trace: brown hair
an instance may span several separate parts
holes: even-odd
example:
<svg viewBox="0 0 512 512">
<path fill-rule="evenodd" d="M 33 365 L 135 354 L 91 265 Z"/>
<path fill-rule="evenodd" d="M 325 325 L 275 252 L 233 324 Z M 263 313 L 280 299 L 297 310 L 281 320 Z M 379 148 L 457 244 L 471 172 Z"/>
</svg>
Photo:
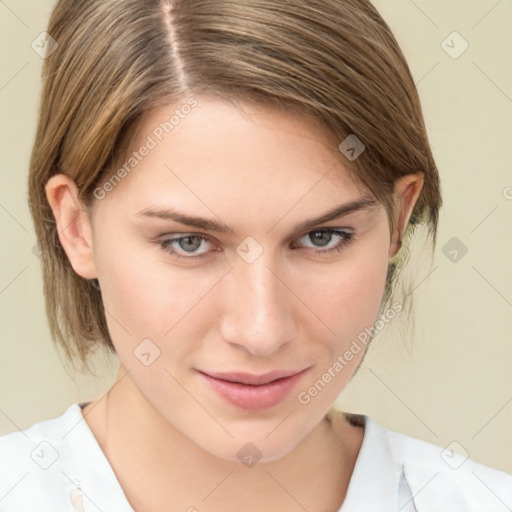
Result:
<svg viewBox="0 0 512 512">
<path fill-rule="evenodd" d="M 385 21 L 368 0 L 110 0 L 58 0 L 46 31 L 59 43 L 55 51 L 45 59 L 39 119 L 30 165 L 29 180 L 29 202 L 41 255 L 46 307 L 51 333 L 71 361 L 78 360 L 86 370 L 92 349 L 101 345 L 115 352 L 107 327 L 101 294 L 95 283 L 76 274 L 60 244 L 53 215 L 45 194 L 45 185 L 51 176 L 62 172 L 74 180 L 85 206 L 94 201 L 93 190 L 103 182 L 122 154 L 124 142 L 146 111 L 203 92 L 232 100 L 264 102 L 315 118 L 338 143 L 353 134 L 363 142 L 366 148 L 357 159 L 350 161 L 335 147 L 338 157 L 353 178 L 385 205 L 392 227 L 392 204 L 394 183 L 409 173 L 424 172 L 424 185 L 405 233 L 403 248 L 390 263 L 383 305 L 391 298 L 391 288 L 405 260 L 411 235 L 418 224 L 426 225 L 434 250 L 441 199 L 438 173 L 429 144 L 417 91 L 403 53 Z"/>
</svg>

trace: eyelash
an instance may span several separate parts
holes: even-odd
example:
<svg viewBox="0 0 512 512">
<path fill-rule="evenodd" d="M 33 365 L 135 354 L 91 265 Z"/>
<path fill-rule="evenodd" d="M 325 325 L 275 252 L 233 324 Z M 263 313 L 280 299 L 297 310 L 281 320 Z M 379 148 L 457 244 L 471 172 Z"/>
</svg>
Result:
<svg viewBox="0 0 512 512">
<path fill-rule="evenodd" d="M 315 254 L 325 255 L 340 252 L 355 239 L 355 234 L 346 231 L 334 228 L 323 228 L 310 231 L 301 237 L 302 238 L 312 233 L 328 233 L 332 235 L 337 235 L 343 237 L 339 243 L 330 249 L 324 250 L 314 250 Z M 203 235 L 191 234 L 188 234 L 177 237 L 169 238 L 160 242 L 157 242 L 165 252 L 178 258 L 193 259 L 197 259 L 205 257 L 210 253 L 206 252 L 201 254 L 185 256 L 174 251 L 170 251 L 169 248 L 171 244 L 180 240 L 188 238 L 199 238 L 205 241 L 209 241 L 209 239 Z"/>
</svg>

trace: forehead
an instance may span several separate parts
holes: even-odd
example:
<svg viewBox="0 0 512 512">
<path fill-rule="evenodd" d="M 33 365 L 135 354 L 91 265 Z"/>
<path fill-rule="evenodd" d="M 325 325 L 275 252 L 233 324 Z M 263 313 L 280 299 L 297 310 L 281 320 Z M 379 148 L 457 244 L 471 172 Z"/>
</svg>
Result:
<svg viewBox="0 0 512 512">
<path fill-rule="evenodd" d="M 282 210 L 300 202 L 303 208 L 315 208 L 319 202 L 337 204 L 357 198 L 365 191 L 350 178 L 340 156 L 336 139 L 315 120 L 294 112 L 260 104 L 232 103 L 209 97 L 194 97 L 194 103 L 187 98 L 173 104 L 153 109 L 143 116 L 132 136 L 123 162 L 118 162 L 118 168 L 124 167 L 126 175 L 107 199 L 112 200 L 119 195 L 135 203 L 134 207 L 146 208 L 149 202 L 159 201 L 190 206 L 190 201 L 204 210 L 205 205 L 231 204 L 236 208 L 247 210 L 253 208 L 255 214 L 265 206 L 271 208 L 276 205 Z"/>
</svg>

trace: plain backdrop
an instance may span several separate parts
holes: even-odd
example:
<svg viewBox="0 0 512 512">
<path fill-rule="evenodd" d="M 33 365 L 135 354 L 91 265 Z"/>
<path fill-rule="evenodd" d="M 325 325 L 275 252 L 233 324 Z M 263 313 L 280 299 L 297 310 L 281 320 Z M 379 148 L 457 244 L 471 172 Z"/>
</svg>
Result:
<svg viewBox="0 0 512 512">
<path fill-rule="evenodd" d="M 416 270 L 415 331 L 409 339 L 400 339 L 399 316 L 377 338 L 361 369 L 337 402 L 337 407 L 370 415 L 386 427 L 465 454 L 479 462 L 512 472 L 512 158 L 511 154 L 512 98 L 512 54 L 512 0 L 375 0 L 375 4 L 393 30 L 407 58 L 419 90 L 432 147 L 440 171 L 444 199 L 437 250 L 431 267 L 419 264 Z M 44 310 L 40 264 L 32 249 L 36 241 L 26 200 L 26 185 L 29 157 L 35 131 L 42 59 L 30 45 L 44 31 L 53 2 L 46 0 L 0 0 L 0 139 L 1 151 L 0 224 L 1 228 L 0 305 L 0 435 L 61 414 L 71 403 L 100 397 L 112 383 L 117 369 L 117 360 L 97 360 L 96 377 L 75 374 L 54 347 L 48 331 Z"/>
</svg>

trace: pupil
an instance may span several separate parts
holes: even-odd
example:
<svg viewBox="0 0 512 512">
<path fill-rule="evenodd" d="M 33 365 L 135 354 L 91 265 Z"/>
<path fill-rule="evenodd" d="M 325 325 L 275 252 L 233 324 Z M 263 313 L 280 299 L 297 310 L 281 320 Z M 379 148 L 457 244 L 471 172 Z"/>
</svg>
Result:
<svg viewBox="0 0 512 512">
<path fill-rule="evenodd" d="M 197 237 L 187 237 L 180 239 L 179 244 L 181 248 L 185 250 L 190 249 L 192 251 L 196 249 L 200 246 L 201 242 L 201 240 Z M 196 240 L 196 244 L 189 244 L 192 245 L 188 247 L 184 247 L 184 245 L 188 245 L 190 241 L 195 239 Z"/>
<path fill-rule="evenodd" d="M 312 233 L 313 237 L 319 237 L 320 244 L 318 245 L 323 246 L 327 245 L 330 241 L 332 235 L 333 234 L 325 231 L 318 231 Z M 311 235 L 310 234 L 310 239 L 312 239 Z M 311 241 L 315 242 L 314 240 Z"/>
</svg>

